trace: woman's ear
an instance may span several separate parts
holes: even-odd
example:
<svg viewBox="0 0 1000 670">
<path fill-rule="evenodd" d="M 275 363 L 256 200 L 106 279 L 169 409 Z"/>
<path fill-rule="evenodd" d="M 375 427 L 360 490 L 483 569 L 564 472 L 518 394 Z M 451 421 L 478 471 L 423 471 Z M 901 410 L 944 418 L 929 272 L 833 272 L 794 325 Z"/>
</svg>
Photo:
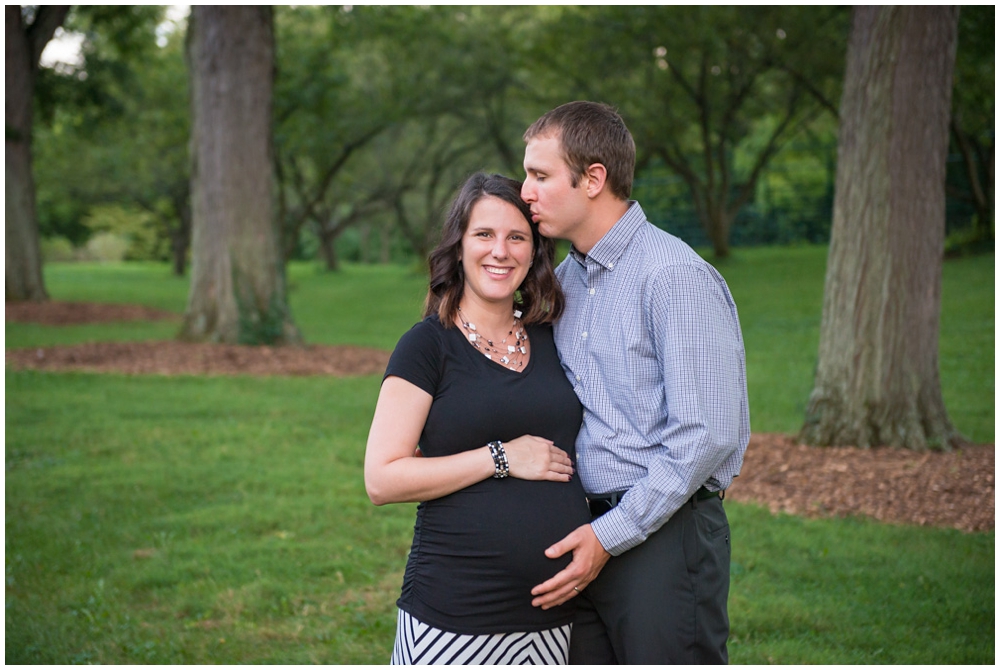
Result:
<svg viewBox="0 0 1000 670">
<path fill-rule="evenodd" d="M 594 163 L 587 167 L 585 174 L 587 181 L 586 191 L 589 198 L 596 198 L 605 188 L 607 177 L 607 169 L 602 163 Z"/>
</svg>

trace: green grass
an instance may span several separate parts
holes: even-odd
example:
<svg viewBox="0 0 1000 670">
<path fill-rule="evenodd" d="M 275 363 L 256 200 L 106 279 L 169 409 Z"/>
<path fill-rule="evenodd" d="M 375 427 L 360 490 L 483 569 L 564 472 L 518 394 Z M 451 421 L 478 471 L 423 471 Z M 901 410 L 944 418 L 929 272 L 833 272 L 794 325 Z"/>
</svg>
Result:
<svg viewBox="0 0 1000 670">
<path fill-rule="evenodd" d="M 337 380 L 317 378 L 136 378 L 75 374 L 7 373 L 6 524 L 6 662 L 11 663 L 352 663 L 375 662 L 394 626 L 392 591 L 398 588 L 412 524 L 412 507 L 377 510 L 365 497 L 362 478 L 363 448 L 378 386 L 377 376 Z"/>
<path fill-rule="evenodd" d="M 378 379 L 139 377 L 6 371 L 6 653 L 6 663 L 385 663 L 392 645 L 394 610 L 413 523 L 413 505 L 373 507 L 363 493 L 363 446 L 378 390 Z M 860 519 L 816 520 L 773 515 L 754 506 L 727 503 L 734 533 L 730 655 L 733 663 L 994 663 L 994 533 L 968 534 L 942 529 L 890 526 Z M 739 305 L 746 343 L 753 426 L 756 431 L 795 431 L 809 393 L 818 337 L 825 248 L 743 249 L 721 267 Z M 424 279 L 407 268 L 348 266 L 336 277 L 321 273 L 310 263 L 290 267 L 290 299 L 294 317 L 311 343 L 349 343 L 389 349 L 419 315 Z M 945 267 L 941 347 L 943 388 L 952 418 L 965 434 L 979 441 L 993 441 L 993 256 L 949 261 Z M 45 269 L 49 289 L 55 299 L 141 303 L 181 313 L 188 287 L 158 264 L 52 265 Z M 170 338 L 178 324 L 119 324 L 58 329 L 7 323 L 7 347 L 107 339 Z"/>
<path fill-rule="evenodd" d="M 992 664 L 994 660 L 995 533 L 967 535 L 955 530 L 891 526 L 861 519 L 817 520 L 782 515 L 774 517 L 767 510 L 754 506 L 727 503 L 734 543 L 730 607 L 732 621 L 730 651 L 733 662 L 755 664 Z"/>
<path fill-rule="evenodd" d="M 412 525 L 412 505 L 373 508 L 363 494 L 363 446 L 379 379 L 167 378 L 7 372 L 6 527 L 6 663 L 384 663 L 392 643 L 394 609 Z M 805 520 L 729 503 L 734 536 L 731 655 L 734 663 L 991 663 L 993 658 L 994 533 L 967 535 L 955 531 L 893 526 L 858 520 Z"/>
</svg>

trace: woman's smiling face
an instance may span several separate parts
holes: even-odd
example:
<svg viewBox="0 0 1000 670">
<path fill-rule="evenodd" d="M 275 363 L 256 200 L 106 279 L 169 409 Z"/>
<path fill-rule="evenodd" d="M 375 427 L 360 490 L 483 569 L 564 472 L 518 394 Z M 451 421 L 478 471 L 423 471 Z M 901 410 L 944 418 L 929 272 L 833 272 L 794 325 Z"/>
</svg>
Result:
<svg viewBox="0 0 1000 670">
<path fill-rule="evenodd" d="M 461 260 L 465 277 L 464 299 L 488 302 L 509 301 L 524 280 L 531 264 L 534 250 L 530 225 L 520 211 L 511 204 L 493 196 L 485 196 L 473 206 L 467 229 L 462 239 Z"/>
</svg>

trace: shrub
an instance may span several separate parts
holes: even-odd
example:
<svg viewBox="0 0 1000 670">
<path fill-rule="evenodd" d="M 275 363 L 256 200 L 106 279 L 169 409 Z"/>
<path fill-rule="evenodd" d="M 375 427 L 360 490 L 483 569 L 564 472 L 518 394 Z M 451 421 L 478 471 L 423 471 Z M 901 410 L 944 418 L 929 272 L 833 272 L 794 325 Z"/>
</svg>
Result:
<svg viewBox="0 0 1000 670">
<path fill-rule="evenodd" d="M 129 241 L 122 236 L 112 233 L 99 233 L 89 240 L 85 248 L 85 259 L 106 262 L 114 262 L 123 260 L 129 248 Z"/>
<path fill-rule="evenodd" d="M 62 262 L 75 260 L 76 252 L 70 240 L 62 236 L 49 237 L 40 239 L 41 254 L 44 262 Z"/>
<path fill-rule="evenodd" d="M 94 233 L 111 233 L 126 241 L 126 249 L 123 260 L 165 260 L 168 256 L 169 244 L 161 229 L 157 225 L 156 217 L 148 211 L 129 205 L 111 204 L 93 206 L 83 221 L 84 226 Z"/>
</svg>

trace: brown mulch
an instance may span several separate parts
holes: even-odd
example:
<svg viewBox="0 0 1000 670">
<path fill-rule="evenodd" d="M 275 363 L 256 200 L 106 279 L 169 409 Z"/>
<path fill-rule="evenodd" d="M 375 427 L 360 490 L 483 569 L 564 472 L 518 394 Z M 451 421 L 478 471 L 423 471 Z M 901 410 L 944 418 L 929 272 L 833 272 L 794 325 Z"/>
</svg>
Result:
<svg viewBox="0 0 1000 670">
<path fill-rule="evenodd" d="M 349 346 L 258 347 L 170 341 L 151 342 L 104 342 L 6 351 L 7 365 L 12 368 L 57 371 L 114 372 L 128 374 L 193 375 L 322 375 L 345 376 L 374 374 L 384 372 L 390 354 L 382 350 Z M 51 326 L 138 320 L 180 320 L 180 315 L 143 306 L 131 305 L 49 301 L 40 303 L 6 303 L 6 320 L 38 323 Z"/>
<path fill-rule="evenodd" d="M 860 449 L 852 447 L 821 448 L 799 445 L 790 437 L 778 434 L 753 434 L 741 473 L 727 493 L 727 499 L 763 504 L 772 511 L 815 517 L 863 515 L 888 523 L 951 527 L 970 532 L 994 530 L 994 445 L 975 445 L 951 452 L 915 452 L 890 448 Z M 254 347 L 164 341 L 125 343 L 100 343 L 6 351 L 8 368 L 54 371 L 70 370 L 132 374 L 281 375 L 359 375 L 383 373 L 389 357 L 388 351 L 348 346 Z M 7 321 L 27 321 L 54 325 L 178 317 L 174 314 L 137 306 L 52 302 L 7 304 Z"/>
<path fill-rule="evenodd" d="M 953 527 L 968 532 L 993 530 L 995 511 L 995 445 L 974 445 L 950 452 L 917 452 L 887 447 L 860 449 L 853 447 L 814 447 L 798 444 L 790 437 L 778 434 L 754 434 L 748 447 L 742 472 L 727 492 L 727 499 L 764 504 L 774 513 L 782 512 L 813 517 L 864 515 L 889 523 Z"/>
<path fill-rule="evenodd" d="M 6 321 L 27 322 L 53 326 L 143 320 L 180 320 L 179 314 L 139 305 L 131 305 L 54 301 L 39 302 L 9 302 L 5 304 Z"/>
<path fill-rule="evenodd" d="M 374 374 L 384 372 L 389 356 L 388 352 L 363 347 L 313 345 L 298 347 L 261 347 L 168 341 L 148 342 L 106 342 L 39 348 L 6 350 L 6 362 L 10 368 L 56 371 L 114 372 L 128 374 L 194 375 L 286 375 L 299 376 L 322 375 L 345 376 Z"/>
</svg>

